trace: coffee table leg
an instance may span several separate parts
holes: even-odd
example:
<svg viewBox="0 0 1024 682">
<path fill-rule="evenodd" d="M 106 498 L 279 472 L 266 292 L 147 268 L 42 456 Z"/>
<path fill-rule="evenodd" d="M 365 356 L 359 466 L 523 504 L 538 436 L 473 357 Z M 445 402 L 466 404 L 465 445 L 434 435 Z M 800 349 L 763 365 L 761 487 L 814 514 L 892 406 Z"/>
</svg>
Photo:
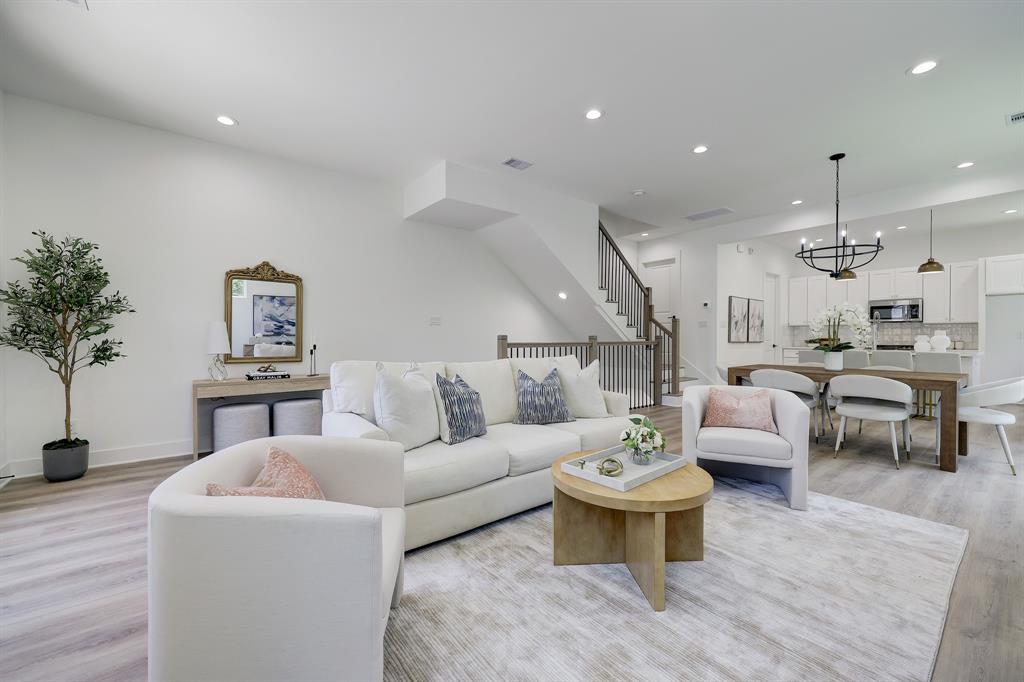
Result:
<svg viewBox="0 0 1024 682">
<path fill-rule="evenodd" d="M 621 563 L 625 561 L 623 512 L 587 504 L 572 497 L 555 488 L 553 499 L 553 565 L 567 565 Z"/>
<path fill-rule="evenodd" d="M 704 519 L 703 506 L 699 506 L 693 509 L 666 514 L 666 545 L 665 549 L 666 561 L 699 561 L 704 559 Z"/>
<path fill-rule="evenodd" d="M 625 561 L 633 577 L 655 611 L 663 611 L 665 607 L 665 592 L 664 588 L 665 568 L 665 513 L 625 512 Z"/>
</svg>

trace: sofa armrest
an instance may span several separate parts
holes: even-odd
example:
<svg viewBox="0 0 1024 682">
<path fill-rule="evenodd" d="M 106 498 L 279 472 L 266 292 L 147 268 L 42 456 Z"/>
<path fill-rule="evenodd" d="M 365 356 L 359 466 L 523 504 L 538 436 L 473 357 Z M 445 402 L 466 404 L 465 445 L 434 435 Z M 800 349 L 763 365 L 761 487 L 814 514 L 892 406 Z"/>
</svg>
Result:
<svg viewBox="0 0 1024 682">
<path fill-rule="evenodd" d="M 386 432 L 362 417 L 353 413 L 343 412 L 329 412 L 325 410 L 322 419 L 322 435 L 324 436 L 381 440 L 389 440 Z"/>
<path fill-rule="evenodd" d="M 775 389 L 769 389 L 772 395 L 773 411 L 779 435 L 791 445 L 794 466 L 801 462 L 806 463 L 808 458 L 809 440 L 810 411 L 806 404 L 794 394 L 787 391 Z"/>
<path fill-rule="evenodd" d="M 330 389 L 326 389 L 322 391 L 322 410 L 324 414 L 335 411 L 334 410 L 332 393 Z"/>
<path fill-rule="evenodd" d="M 155 682 L 191 679 L 289 679 L 298 676 L 310 679 L 381 679 L 383 655 L 382 522 L 379 510 L 346 504 L 299 499 L 244 497 L 209 497 L 156 490 L 149 502 L 149 679 Z M 292 641 L 301 632 L 303 657 L 282 654 L 281 641 Z"/>
<path fill-rule="evenodd" d="M 611 416 L 618 417 L 627 417 L 630 413 L 630 403 L 628 394 L 608 391 L 602 391 L 605 402 L 606 408 Z"/>
<path fill-rule="evenodd" d="M 696 463 L 698 455 L 697 440 L 697 435 L 703 421 L 707 401 L 708 391 L 708 386 L 693 386 L 684 390 L 682 401 L 682 417 L 683 455 L 687 462 Z"/>
</svg>

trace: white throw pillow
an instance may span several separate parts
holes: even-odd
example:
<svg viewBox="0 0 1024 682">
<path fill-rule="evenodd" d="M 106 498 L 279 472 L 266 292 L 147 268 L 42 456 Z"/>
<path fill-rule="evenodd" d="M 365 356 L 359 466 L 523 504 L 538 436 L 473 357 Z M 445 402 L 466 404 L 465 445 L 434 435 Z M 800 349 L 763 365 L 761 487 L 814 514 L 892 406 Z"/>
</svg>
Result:
<svg viewBox="0 0 1024 682">
<path fill-rule="evenodd" d="M 576 373 L 570 372 L 568 367 L 559 369 L 559 376 L 565 401 L 573 418 L 600 418 L 610 416 L 607 410 L 602 390 L 599 383 L 600 371 L 599 360 L 594 360 L 584 369 Z"/>
<path fill-rule="evenodd" d="M 395 376 L 387 371 L 383 363 L 377 363 L 374 393 L 374 410 L 378 425 L 387 433 L 390 440 L 400 442 L 407 451 L 437 439 L 439 435 L 438 414 L 435 407 L 434 394 L 429 381 L 415 364 L 400 376 Z"/>
</svg>

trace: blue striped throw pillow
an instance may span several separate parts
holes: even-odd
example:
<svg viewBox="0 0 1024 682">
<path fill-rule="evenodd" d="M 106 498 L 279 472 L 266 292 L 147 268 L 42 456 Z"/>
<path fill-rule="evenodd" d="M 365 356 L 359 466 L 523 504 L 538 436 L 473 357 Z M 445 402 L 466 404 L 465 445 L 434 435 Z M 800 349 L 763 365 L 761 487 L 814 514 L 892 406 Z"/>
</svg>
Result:
<svg viewBox="0 0 1024 682">
<path fill-rule="evenodd" d="M 479 392 L 473 389 L 457 374 L 453 380 L 449 380 L 438 373 L 436 379 L 450 434 L 447 444 L 456 444 L 487 433 L 486 422 Z"/>
<path fill-rule="evenodd" d="M 518 371 L 517 382 L 517 395 L 518 411 L 514 423 L 519 424 L 544 424 L 575 421 L 564 399 L 557 369 L 552 369 L 543 381 L 539 382 L 521 370 Z"/>
</svg>

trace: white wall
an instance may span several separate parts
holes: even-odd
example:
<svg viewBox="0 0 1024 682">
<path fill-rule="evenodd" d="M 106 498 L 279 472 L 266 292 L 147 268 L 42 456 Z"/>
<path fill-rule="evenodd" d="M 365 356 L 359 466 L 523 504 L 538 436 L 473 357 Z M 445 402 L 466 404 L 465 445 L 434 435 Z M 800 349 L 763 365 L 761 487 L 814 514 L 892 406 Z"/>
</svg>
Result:
<svg viewBox="0 0 1024 682">
<path fill-rule="evenodd" d="M 6 156 L 4 140 L 5 122 L 5 94 L 0 90 L 0 286 L 6 286 L 8 269 L 7 242 L 7 226 L 4 209 Z M 6 375 L 7 356 L 4 349 L 0 349 L 0 476 L 9 473 L 7 445 Z M 6 306 L 0 304 L 0 327 L 5 323 Z M 0 486 L 4 485 L 9 479 L 0 479 Z"/>
<path fill-rule="evenodd" d="M 717 245 L 717 290 L 716 294 L 717 348 L 717 365 L 724 367 L 766 362 L 766 343 L 729 343 L 728 338 L 729 296 L 765 300 L 765 276 L 770 273 L 778 276 L 779 306 L 776 312 L 777 319 L 783 321 L 787 320 L 788 280 L 792 267 L 793 255 L 781 248 L 756 240 Z"/>
<path fill-rule="evenodd" d="M 265 260 L 304 279 L 304 342 L 317 342 L 322 370 L 334 359 L 487 359 L 494 356 L 496 334 L 534 340 L 565 338 L 566 330 L 479 240 L 464 231 L 402 220 L 402 190 L 392 186 L 7 95 L 4 100 L 5 188 L 4 214 L 8 254 L 33 245 L 31 229 L 79 235 L 99 243 L 114 286 L 126 294 L 139 313 L 118 319 L 116 335 L 124 339 L 127 357 L 106 367 L 88 368 L 76 377 L 74 403 L 77 432 L 91 440 L 97 463 L 183 453 L 191 451 L 190 381 L 206 375 L 205 337 L 208 321 L 223 319 L 223 272 Z M 39 445 L 59 434 L 62 415 L 61 387 L 38 360 L 6 348 L 6 389 L 19 397 L 6 405 L 8 456 L 20 473 L 38 470 Z M 6 271 L 9 278 L 24 276 L 17 264 Z M 427 326 L 430 316 L 442 317 L 442 326 Z M 236 376 L 250 366 L 230 365 Z M 284 366 L 305 371 L 302 364 Z"/>
<path fill-rule="evenodd" d="M 984 257 L 1024 253 L 1024 217 L 1018 220 L 1002 221 L 996 224 L 980 225 L 963 228 L 936 231 L 934 237 L 934 254 L 936 259 L 944 263 L 969 261 Z M 928 231 L 909 230 L 893 231 L 883 236 L 884 250 L 873 263 L 863 269 L 864 271 L 917 266 L 928 259 Z"/>
</svg>

